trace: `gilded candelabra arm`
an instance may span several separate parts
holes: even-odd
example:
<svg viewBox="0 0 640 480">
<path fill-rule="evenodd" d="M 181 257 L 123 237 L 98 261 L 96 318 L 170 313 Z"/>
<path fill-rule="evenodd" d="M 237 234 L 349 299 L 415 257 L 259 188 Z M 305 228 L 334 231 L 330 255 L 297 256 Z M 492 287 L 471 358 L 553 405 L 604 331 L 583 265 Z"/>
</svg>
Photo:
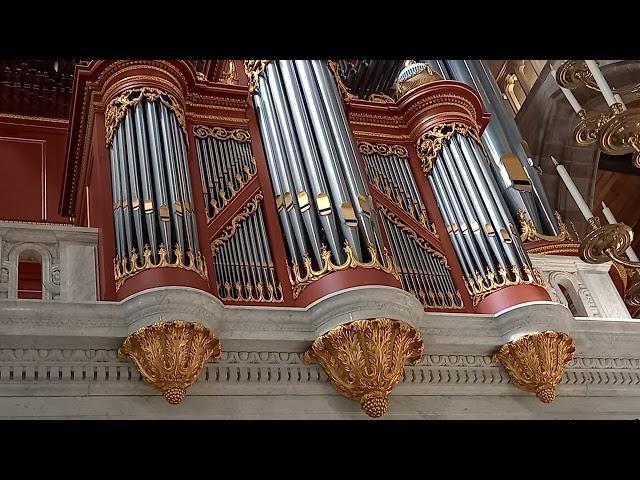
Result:
<svg viewBox="0 0 640 480">
<path fill-rule="evenodd" d="M 640 268 L 640 262 L 634 262 L 621 257 L 633 242 L 633 230 L 628 226 L 621 223 L 609 224 L 593 229 L 581 242 L 579 251 L 581 260 L 593 264 L 604 263 L 610 260 L 624 266 L 637 269 Z"/>
</svg>

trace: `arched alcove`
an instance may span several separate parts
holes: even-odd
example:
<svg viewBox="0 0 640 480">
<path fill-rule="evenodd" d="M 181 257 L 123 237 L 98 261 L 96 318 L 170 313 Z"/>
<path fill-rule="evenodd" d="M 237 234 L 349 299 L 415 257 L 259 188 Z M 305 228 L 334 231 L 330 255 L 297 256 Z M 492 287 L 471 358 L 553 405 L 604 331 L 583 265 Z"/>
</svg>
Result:
<svg viewBox="0 0 640 480">
<path fill-rule="evenodd" d="M 18 260 L 18 271 L 17 294 L 17 298 L 22 299 L 43 299 L 43 277 L 42 258 L 39 252 L 32 250 L 25 250 L 20 253 Z"/>
</svg>

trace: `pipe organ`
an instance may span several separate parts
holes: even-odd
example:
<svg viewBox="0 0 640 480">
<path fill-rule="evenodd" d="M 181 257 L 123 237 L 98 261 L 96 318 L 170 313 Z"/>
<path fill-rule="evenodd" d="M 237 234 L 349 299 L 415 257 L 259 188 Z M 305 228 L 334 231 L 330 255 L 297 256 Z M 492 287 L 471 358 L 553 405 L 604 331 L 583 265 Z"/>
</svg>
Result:
<svg viewBox="0 0 640 480">
<path fill-rule="evenodd" d="M 209 292 L 228 305 L 302 307 L 341 290 L 374 285 L 409 292 L 429 311 L 491 312 L 515 303 L 548 298 L 525 252 L 481 138 L 488 121 L 479 94 L 469 86 L 439 76 L 440 62 L 430 66 L 413 65 L 398 76 L 397 97 L 392 99 L 388 67 L 398 72 L 399 62 L 339 63 L 316 60 L 247 60 L 243 77 L 240 60 L 209 69 L 210 76 L 198 75 L 187 61 L 98 61 L 80 67 L 74 100 L 84 108 L 71 124 L 72 135 L 65 208 L 80 215 L 84 207 L 81 184 L 103 174 L 112 179 L 107 186 L 96 182 L 96 194 L 110 199 L 93 208 L 104 233 L 100 255 L 101 298 L 118 301 L 144 289 L 166 286 L 188 286 Z M 366 98 L 359 98 L 343 81 L 350 85 L 362 84 Z M 235 80 L 222 75 L 231 65 L 236 72 Z"/>
<path fill-rule="evenodd" d="M 184 115 L 174 97 L 159 90 L 147 87 L 129 90 L 112 100 L 107 109 L 107 143 L 111 161 L 113 204 L 115 229 L 116 257 L 114 261 L 114 272 L 117 290 L 128 277 L 149 268 L 171 266 L 193 270 L 206 278 L 206 266 L 203 262 L 198 243 L 198 233 L 192 205 L 192 191 L 187 162 L 187 141 L 185 135 Z"/>
</svg>

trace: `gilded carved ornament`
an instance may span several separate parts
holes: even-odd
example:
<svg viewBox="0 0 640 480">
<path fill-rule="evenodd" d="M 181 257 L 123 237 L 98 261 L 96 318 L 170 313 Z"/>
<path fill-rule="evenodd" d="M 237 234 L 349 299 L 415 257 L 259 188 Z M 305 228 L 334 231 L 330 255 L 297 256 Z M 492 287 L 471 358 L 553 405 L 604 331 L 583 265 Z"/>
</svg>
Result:
<svg viewBox="0 0 640 480">
<path fill-rule="evenodd" d="M 558 212 L 554 212 L 554 216 L 558 222 L 560 229 L 560 234 L 555 236 L 546 235 L 538 233 L 532 221 L 527 218 L 527 213 L 523 210 L 519 209 L 518 212 L 521 228 L 521 239 L 523 243 L 540 240 L 550 242 L 573 240 L 571 235 Z"/>
<path fill-rule="evenodd" d="M 305 354 L 305 363 L 319 363 L 324 369 L 335 388 L 347 398 L 359 402 L 365 413 L 371 417 L 380 417 L 386 412 L 390 393 L 403 376 L 405 363 L 415 365 L 422 357 L 424 346 L 421 333 L 406 322 L 382 318 L 359 320 L 343 325 L 338 326 L 316 339 Z"/>
<path fill-rule="evenodd" d="M 502 346 L 492 357 L 492 362 L 502 364 L 509 374 L 514 385 L 526 391 L 534 392 L 537 398 L 544 403 L 549 403 L 555 399 L 556 395 L 555 388 L 562 378 L 565 365 L 572 360 L 575 352 L 575 345 L 573 339 L 566 333 L 551 331 L 533 333 L 523 336 Z"/>
<path fill-rule="evenodd" d="M 455 122 L 447 124 L 440 124 L 423 133 L 418 140 L 416 146 L 418 155 L 421 160 L 423 172 L 427 175 L 431 172 L 435 161 L 445 142 L 452 138 L 453 134 L 459 134 L 471 136 L 474 139 L 481 145 L 477 128 L 473 128 L 463 123 Z"/>
<path fill-rule="evenodd" d="M 170 322 L 160 322 L 141 328 L 126 338 L 118 351 L 118 356 L 122 358 L 128 356 L 135 364 L 145 381 L 163 392 L 165 398 L 170 404 L 177 405 L 185 398 L 187 388 L 196 382 L 207 360 L 217 360 L 221 354 L 221 345 L 215 334 L 209 329 L 197 323 L 178 320 Z"/>
<path fill-rule="evenodd" d="M 181 268 L 186 270 L 193 271 L 206 280 L 208 276 L 206 265 L 203 257 L 200 252 L 194 255 L 193 251 L 189 248 L 186 253 L 187 258 L 186 262 L 181 248 L 177 243 L 173 252 L 176 258 L 175 262 L 170 262 L 169 253 L 162 242 L 159 246 L 157 254 L 159 261 L 155 263 L 151 260 L 152 252 L 149 245 L 145 245 L 141 265 L 139 262 L 140 258 L 138 253 L 134 247 L 128 257 L 123 257 L 117 256 L 114 260 L 114 274 L 116 291 L 119 290 L 126 280 L 139 273 L 146 270 L 158 268 Z"/>
<path fill-rule="evenodd" d="M 420 236 L 412 229 L 401 221 L 398 217 L 382 205 L 378 205 L 378 210 L 393 223 L 399 227 L 399 228 L 416 242 L 420 248 L 435 256 L 442 265 L 448 270 L 450 270 L 446 257 L 440 252 L 434 249 Z M 433 226 L 433 227 L 435 231 L 435 226 Z"/>
<path fill-rule="evenodd" d="M 105 112 L 106 142 L 108 147 L 110 145 L 116 130 L 120 122 L 124 117 L 128 109 L 145 100 L 152 102 L 159 100 L 166 106 L 173 111 L 179 124 L 186 135 L 186 124 L 183 110 L 176 98 L 172 95 L 153 87 L 140 87 L 127 90 L 119 95 L 110 102 Z"/>
<path fill-rule="evenodd" d="M 512 279 L 505 267 L 501 266 L 497 267 L 497 275 L 489 268 L 484 277 L 477 270 L 473 278 L 468 276 L 465 280 L 465 284 L 471 297 L 473 302 L 473 306 L 477 306 L 486 296 L 496 291 L 506 287 L 518 285 L 533 285 L 545 287 L 544 279 L 538 270 L 525 265 L 521 267 L 524 274 L 524 278 L 517 266 L 513 265 L 510 268 Z"/>
<path fill-rule="evenodd" d="M 392 275 L 399 281 L 400 279 L 399 274 L 393 260 L 385 248 L 381 259 L 376 248 L 373 244 L 368 244 L 368 251 L 371 257 L 370 262 L 362 262 L 356 258 L 352 248 L 346 240 L 343 248 L 346 255 L 346 260 L 341 264 L 335 264 L 332 259 L 332 255 L 323 243 L 320 254 L 322 260 L 322 264 L 318 270 L 314 269 L 309 255 L 306 251 L 303 256 L 303 263 L 305 274 L 301 274 L 300 267 L 297 262 L 293 263 L 290 269 L 288 268 L 290 280 L 293 290 L 293 296 L 295 300 L 305 287 L 330 273 L 345 270 L 349 268 L 371 268 L 383 271 Z"/>
<path fill-rule="evenodd" d="M 245 69 L 248 79 L 248 87 L 250 95 L 254 93 L 258 88 L 259 82 L 259 78 L 266 68 L 266 67 L 271 60 L 245 60 L 244 63 Z"/>
<path fill-rule="evenodd" d="M 198 125 L 193 127 L 194 135 L 198 138 L 203 138 L 212 137 L 221 140 L 233 140 L 239 142 L 250 142 L 250 135 L 247 130 L 239 129 L 227 129 L 220 127 L 211 127 L 203 125 Z"/>
</svg>

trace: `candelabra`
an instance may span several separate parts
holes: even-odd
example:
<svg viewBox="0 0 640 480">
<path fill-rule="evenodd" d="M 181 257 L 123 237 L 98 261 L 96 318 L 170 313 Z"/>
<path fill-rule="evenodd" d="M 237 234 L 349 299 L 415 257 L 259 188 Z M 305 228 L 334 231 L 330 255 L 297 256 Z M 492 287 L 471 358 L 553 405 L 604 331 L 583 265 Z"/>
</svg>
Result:
<svg viewBox="0 0 640 480">
<path fill-rule="evenodd" d="M 613 90 L 608 84 L 595 60 L 566 60 L 556 70 L 551 66 L 551 72 L 563 93 L 580 119 L 574 131 L 574 137 L 577 145 L 590 145 L 596 143 L 602 152 L 613 155 L 621 155 L 633 153 L 632 161 L 635 167 L 640 168 L 640 109 L 626 107 L 620 95 L 622 93 L 640 93 L 640 84 L 624 89 Z M 582 86 L 601 92 L 607 102 L 609 109 L 607 113 L 596 113 L 588 115 L 576 99 L 572 91 Z"/>
<path fill-rule="evenodd" d="M 602 226 L 598 226 L 598 222 L 590 223 L 591 230 L 582 241 L 579 248 L 580 258 L 587 263 L 596 264 L 611 261 L 632 270 L 631 277 L 632 283 L 625 293 L 625 301 L 632 306 L 640 306 L 640 261 L 634 261 L 621 257 L 630 247 L 633 240 L 633 232 L 630 227 L 622 223 L 613 223 Z"/>
</svg>

